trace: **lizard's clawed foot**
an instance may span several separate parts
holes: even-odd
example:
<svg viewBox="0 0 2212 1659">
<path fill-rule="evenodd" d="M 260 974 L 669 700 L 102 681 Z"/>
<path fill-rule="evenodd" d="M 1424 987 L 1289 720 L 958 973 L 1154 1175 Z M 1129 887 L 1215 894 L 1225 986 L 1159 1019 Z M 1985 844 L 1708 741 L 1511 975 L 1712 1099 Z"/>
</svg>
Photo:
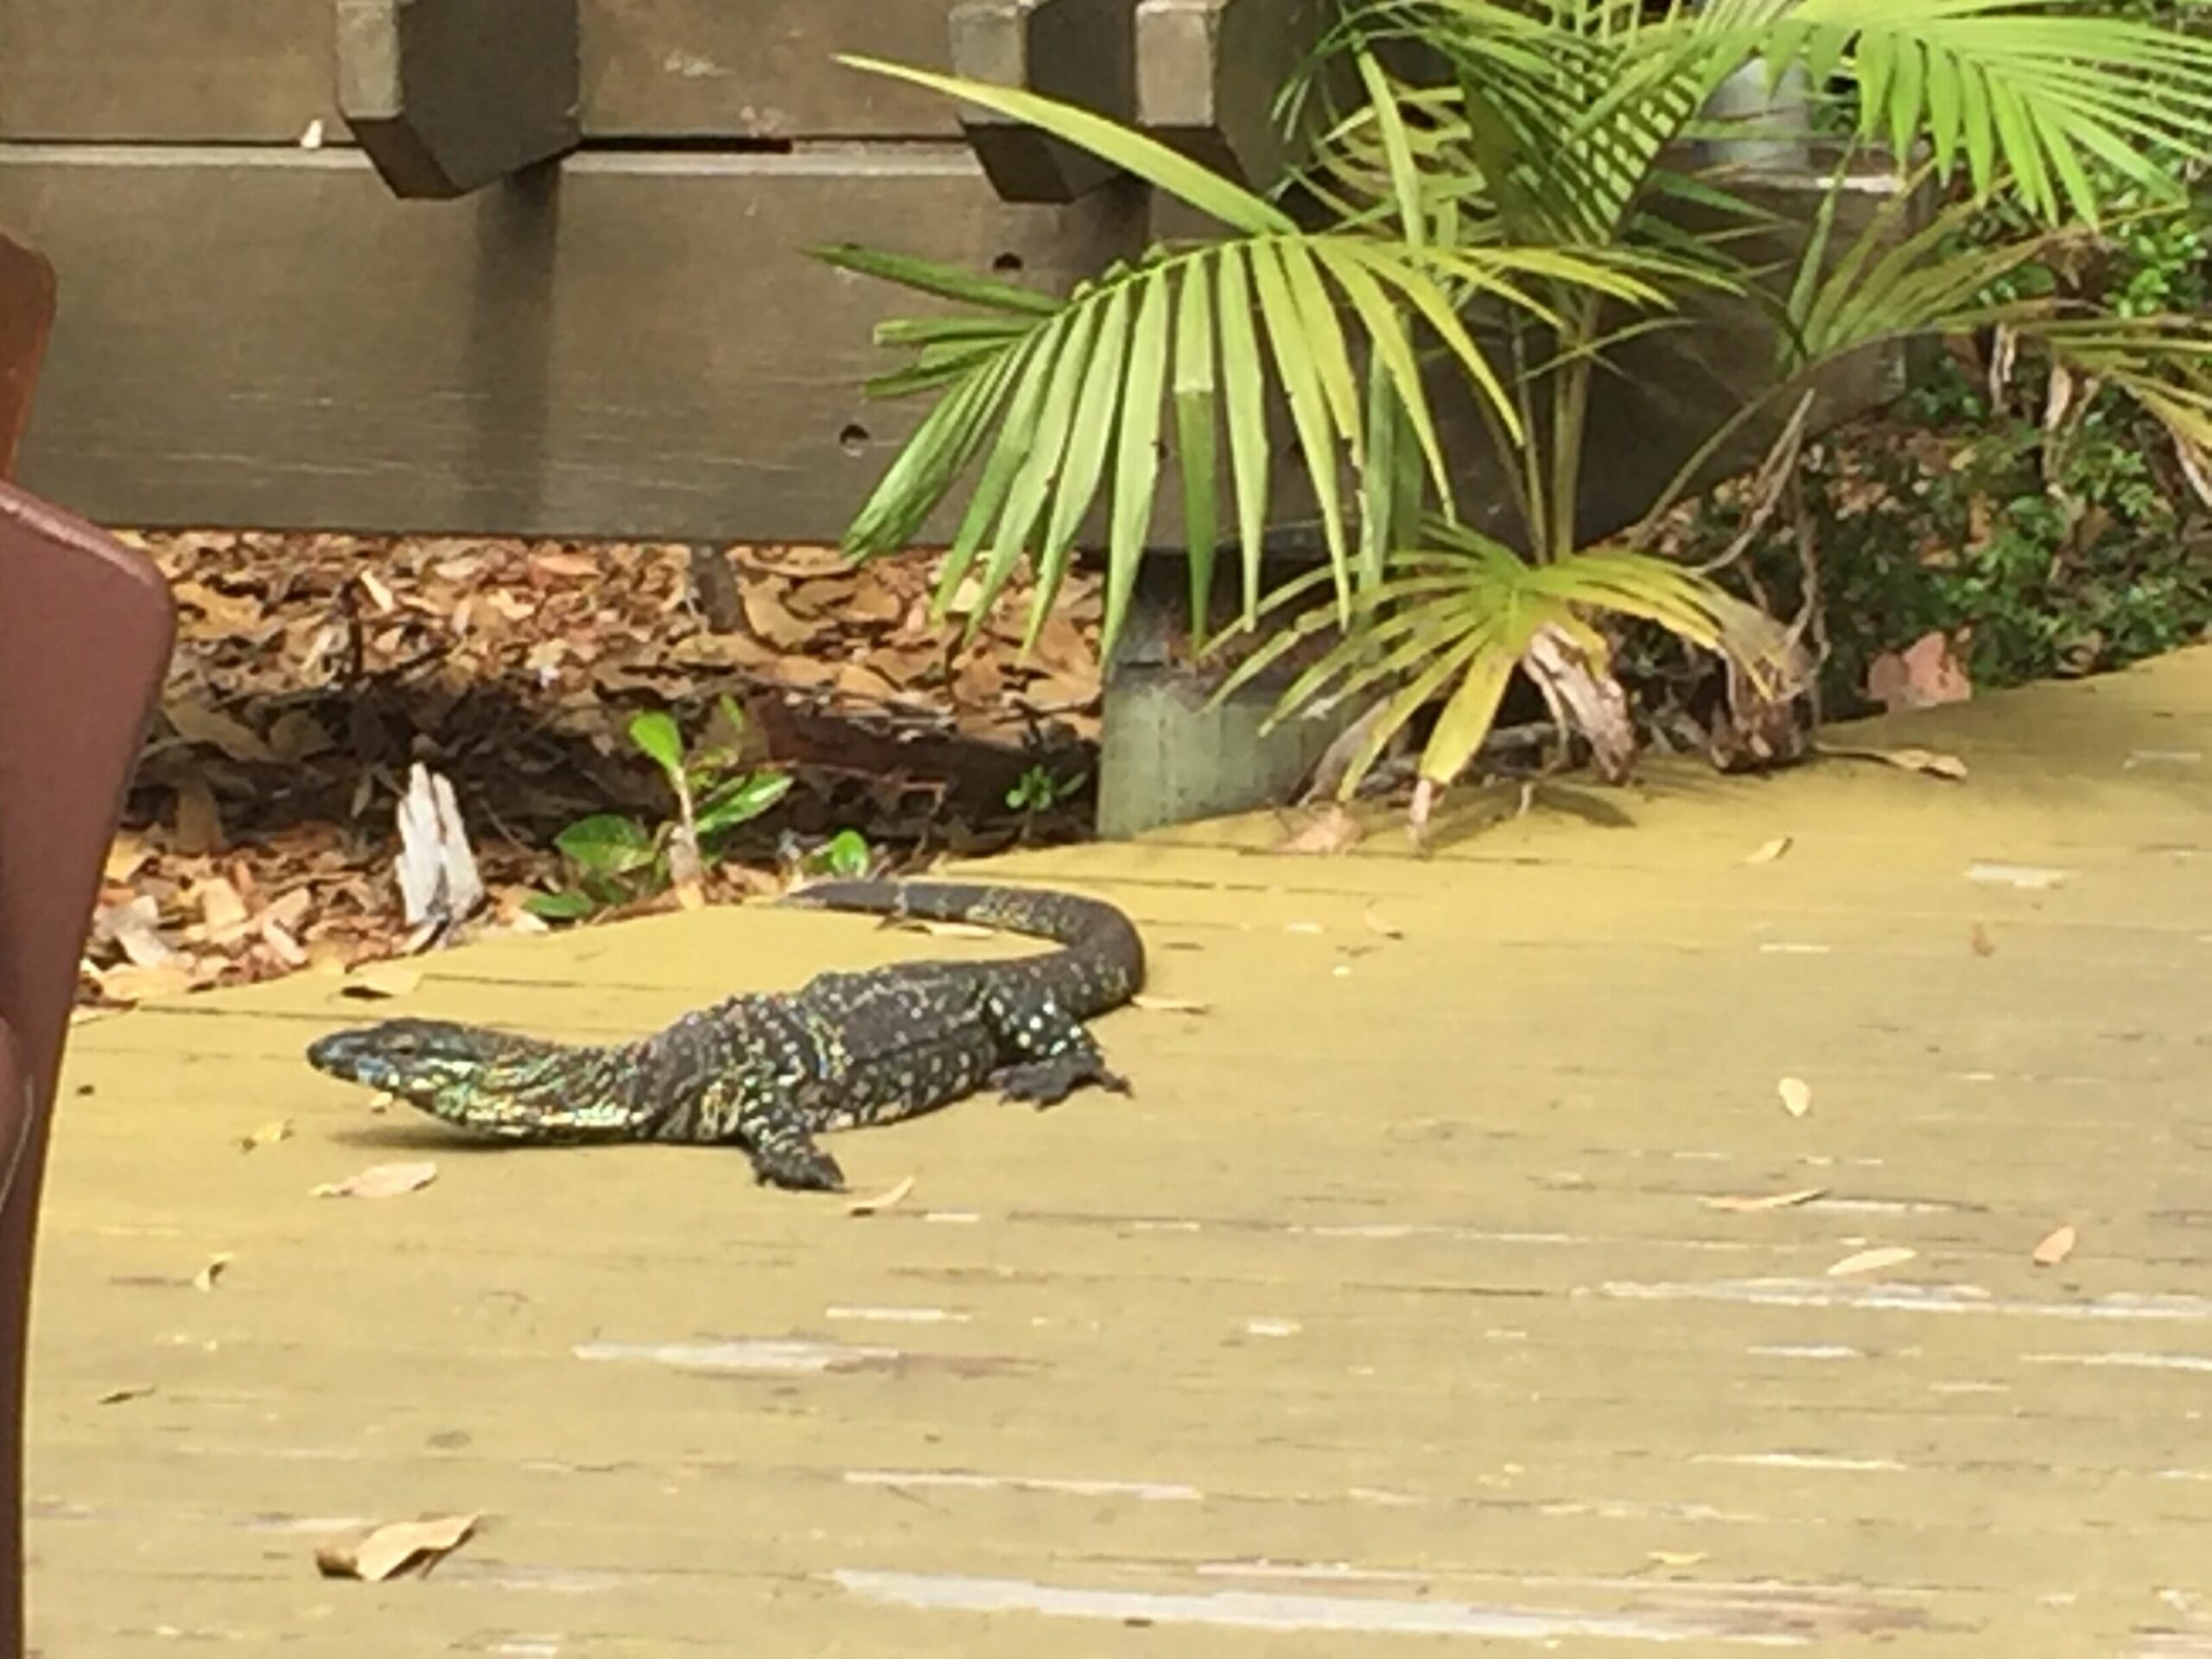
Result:
<svg viewBox="0 0 2212 1659">
<path fill-rule="evenodd" d="M 1083 1084 L 1094 1084 L 1110 1091 L 1126 1095 L 1132 1091 L 1126 1079 L 1107 1069 L 1102 1057 L 1095 1053 L 1071 1053 L 1005 1067 L 991 1075 L 989 1081 L 1005 1099 L 1030 1102 L 1041 1108 L 1058 1103 Z"/>
<path fill-rule="evenodd" d="M 842 1191 L 845 1181 L 841 1167 L 832 1157 L 810 1141 L 786 1141 L 754 1147 L 752 1154 L 756 1181 L 789 1190 L 830 1192 Z"/>
</svg>

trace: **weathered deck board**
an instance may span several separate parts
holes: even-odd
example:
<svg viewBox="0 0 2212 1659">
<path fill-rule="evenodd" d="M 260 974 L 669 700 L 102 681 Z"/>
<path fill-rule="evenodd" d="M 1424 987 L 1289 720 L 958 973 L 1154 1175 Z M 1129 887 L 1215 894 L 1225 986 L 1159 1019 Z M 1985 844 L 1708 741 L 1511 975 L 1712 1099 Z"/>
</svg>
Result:
<svg viewBox="0 0 2212 1659">
<path fill-rule="evenodd" d="M 1112 895 L 1145 925 L 1157 991 L 1208 1008 L 1116 1014 L 1101 1033 L 1140 1090 L 1037 1115 L 983 1102 L 836 1143 L 856 1187 L 918 1177 L 907 1205 L 875 1218 L 753 1188 L 740 1155 L 652 1148 L 506 1153 L 459 1145 L 308 1072 L 298 1047 L 329 1022 L 374 1015 L 317 976 L 148 1009 L 79 1031 L 59 1132 L 37 1307 L 32 1452 L 34 1636 L 47 1654 L 136 1659 L 193 1638 L 234 1653 L 464 1652 L 605 1656 L 753 1649 L 861 1655 L 1332 1655 L 1495 1645 L 1575 1655 L 1781 1644 L 1846 1653 L 2212 1654 L 2212 652 L 2200 649 L 2124 677 L 2010 696 L 1849 736 L 1955 750 L 1974 768 L 1960 786 L 1853 761 L 1749 782 L 1663 766 L 1627 795 L 1550 790 L 1519 820 L 1478 799 L 1425 859 L 1387 830 L 1340 860 L 1271 857 L 1263 821 L 1000 861 L 1001 872 Z M 404 1007 L 582 1034 L 634 1032 L 734 987 L 791 984 L 820 966 L 1027 947 L 885 933 L 857 919 L 747 909 L 443 956 Z M 316 1580 L 311 1547 L 350 1522 L 481 1509 L 485 1530 L 426 1582 L 367 1587 Z M 436 1156 L 435 1185 L 385 1205 L 314 1201 L 306 1189 L 372 1161 Z M 1918 1258 L 1865 1280 L 1827 1276 L 1854 1249 L 1896 1243 Z M 1797 1209 L 1738 1216 L 1700 1200 L 1817 1186 Z M 2069 1220 L 2082 1242 L 2061 1267 L 2031 1265 L 2036 1240 Z M 1976 864 L 2062 874 L 2043 888 L 1970 879 Z M 1813 1084 L 1812 1113 L 1793 1121 L 1774 1091 L 1784 1073 Z M 296 1137 L 246 1154 L 234 1138 L 281 1116 Z M 189 1281 L 219 1251 L 234 1258 L 212 1294 Z"/>
</svg>

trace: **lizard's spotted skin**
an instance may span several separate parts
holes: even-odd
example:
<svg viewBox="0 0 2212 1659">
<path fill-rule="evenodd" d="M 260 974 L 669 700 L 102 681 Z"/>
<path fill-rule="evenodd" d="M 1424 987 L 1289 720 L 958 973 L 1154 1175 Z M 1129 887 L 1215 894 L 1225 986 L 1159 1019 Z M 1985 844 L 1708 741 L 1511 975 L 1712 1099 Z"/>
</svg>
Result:
<svg viewBox="0 0 2212 1659">
<path fill-rule="evenodd" d="M 579 1047 L 447 1022 L 404 1019 L 332 1033 L 309 1046 L 308 1059 L 322 1072 L 390 1093 L 453 1125 L 499 1138 L 531 1142 L 652 1141 L 743 1146 L 762 1182 L 822 1191 L 842 1186 L 840 1167 L 813 1140 L 817 1133 L 893 1122 L 947 1104 L 989 1084 L 1008 1097 L 1052 1104 L 1087 1082 L 1126 1093 L 1082 1021 L 1128 1001 L 1143 981 L 1143 946 L 1129 918 L 1110 905 L 1061 893 L 966 885 L 835 880 L 791 893 L 785 903 L 842 911 L 986 924 L 1058 941 L 1065 949 L 1033 957 L 975 963 L 928 961 L 818 976 L 795 993 L 738 995 L 631 1044 Z"/>
</svg>

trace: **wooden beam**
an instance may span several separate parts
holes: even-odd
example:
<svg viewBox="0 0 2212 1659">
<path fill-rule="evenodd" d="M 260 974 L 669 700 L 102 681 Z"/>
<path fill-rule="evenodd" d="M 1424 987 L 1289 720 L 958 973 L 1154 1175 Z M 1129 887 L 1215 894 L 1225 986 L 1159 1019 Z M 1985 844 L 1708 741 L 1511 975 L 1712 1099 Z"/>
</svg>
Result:
<svg viewBox="0 0 2212 1659">
<path fill-rule="evenodd" d="M 888 365 L 870 338 L 882 318 L 932 308 L 918 296 L 824 267 L 804 248 L 855 240 L 1020 277 L 1056 291 L 1143 245 L 1142 204 L 1106 191 L 1068 208 L 1014 207 L 1001 201 L 962 148 L 918 146 L 790 156 L 581 154 L 550 178 L 444 203 L 396 203 L 358 152 L 0 149 L 0 219 L 39 241 L 70 284 L 21 466 L 26 485 L 102 522 L 652 537 L 830 539 L 842 533 L 923 407 L 867 400 L 861 383 Z"/>
<path fill-rule="evenodd" d="M 579 49 L 575 0 L 335 0 L 339 103 L 347 125 L 395 194 L 410 198 L 445 198 L 464 194 L 575 149 L 582 138 L 578 111 Z"/>
<path fill-rule="evenodd" d="M 18 447 L 27 423 L 55 308 L 55 278 L 53 265 L 38 252 L 0 232 L 0 480 L 12 478 Z"/>
<path fill-rule="evenodd" d="M 836 54 L 853 51 L 943 71 L 950 64 L 947 0 L 577 0 L 582 127 L 585 138 L 957 139 L 961 130 L 953 104 L 927 91 L 839 66 Z M 291 143 L 320 120 L 327 143 L 350 143 L 336 100 L 336 6 L 329 0 L 0 0 L 0 140 Z"/>
</svg>

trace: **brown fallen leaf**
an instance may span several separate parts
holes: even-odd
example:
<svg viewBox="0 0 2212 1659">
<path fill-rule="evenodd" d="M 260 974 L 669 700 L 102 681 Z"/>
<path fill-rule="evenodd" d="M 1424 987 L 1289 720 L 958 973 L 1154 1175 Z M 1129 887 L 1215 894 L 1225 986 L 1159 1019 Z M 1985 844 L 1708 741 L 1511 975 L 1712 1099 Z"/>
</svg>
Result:
<svg viewBox="0 0 2212 1659">
<path fill-rule="evenodd" d="M 1903 1247 L 1880 1247 L 1859 1251 L 1833 1264 L 1826 1271 L 1827 1276 L 1849 1276 L 1882 1270 L 1913 1260 L 1917 1253 L 1914 1249 Z"/>
<path fill-rule="evenodd" d="M 285 762 L 294 764 L 310 760 L 334 747 L 329 734 L 315 715 L 302 709 L 291 709 L 279 715 L 270 727 L 269 743 Z"/>
<path fill-rule="evenodd" d="M 1993 956 L 1995 952 L 1995 944 L 1984 924 L 1977 923 L 1971 928 L 1969 938 L 1970 947 L 1975 955 L 1984 957 Z"/>
<path fill-rule="evenodd" d="M 199 906 L 205 929 L 211 938 L 219 941 L 243 932 L 248 925 L 248 906 L 234 884 L 225 877 L 213 874 L 194 886 L 186 896 Z"/>
<path fill-rule="evenodd" d="M 212 1292 L 233 1258 L 229 1253 L 220 1253 L 213 1256 L 194 1277 L 192 1282 L 194 1287 L 203 1292 Z"/>
<path fill-rule="evenodd" d="M 579 554 L 558 551 L 550 551 L 535 555 L 530 563 L 537 569 L 550 575 L 572 580 L 580 580 L 604 574 L 605 569 L 601 561 Z"/>
<path fill-rule="evenodd" d="M 125 831 L 117 836 L 104 862 L 103 877 L 107 882 L 118 884 L 128 882 L 153 855 L 153 851 L 139 836 Z"/>
<path fill-rule="evenodd" d="M 1322 809 L 1279 845 L 1277 851 L 1290 855 L 1332 855 L 1343 853 L 1358 842 L 1363 833 L 1354 816 L 1341 804 L 1332 803 Z"/>
<path fill-rule="evenodd" d="M 419 1190 L 436 1179 L 437 1166 L 434 1162 L 384 1164 L 372 1166 L 339 1182 L 321 1184 L 311 1189 L 312 1196 L 378 1199 L 396 1197 Z"/>
<path fill-rule="evenodd" d="M 372 571 L 365 569 L 356 573 L 355 580 L 378 613 L 389 616 L 397 610 L 398 601 L 390 588 Z"/>
<path fill-rule="evenodd" d="M 1403 938 L 1403 929 L 1381 915 L 1376 906 L 1371 904 L 1363 908 L 1362 919 L 1370 931 L 1382 938 L 1394 939 Z"/>
<path fill-rule="evenodd" d="M 361 999 L 376 1000 L 403 997 L 410 994 L 421 985 L 423 976 L 421 970 L 401 963 L 384 962 L 367 964 L 348 972 L 340 994 Z"/>
<path fill-rule="evenodd" d="M 2043 1239 L 2032 1251 L 2032 1260 L 2036 1265 L 2043 1267 L 2056 1266 L 2063 1262 L 2072 1253 L 2077 1241 L 2076 1229 L 2071 1224 L 2060 1226 Z"/>
<path fill-rule="evenodd" d="M 1784 1077 L 1778 1081 L 1777 1092 L 1784 1109 L 1794 1117 L 1803 1117 L 1808 1111 L 1812 1103 L 1812 1091 L 1809 1084 L 1796 1077 Z"/>
<path fill-rule="evenodd" d="M 118 1404 L 149 1395 L 156 1392 L 156 1385 L 149 1383 L 135 1383 L 111 1388 L 96 1397 L 95 1403 L 103 1406 Z"/>
<path fill-rule="evenodd" d="M 315 1557 L 318 1569 L 325 1576 L 381 1582 L 410 1569 L 419 1569 L 416 1576 L 425 1576 L 442 1559 L 467 1540 L 482 1517 L 478 1514 L 439 1516 L 380 1526 L 356 1541 L 329 1541 L 317 1548 Z"/>
<path fill-rule="evenodd" d="M 1793 838 L 1786 835 L 1776 837 L 1764 843 L 1746 856 L 1743 861 L 1745 865 L 1761 865 L 1773 862 L 1782 857 L 1793 845 Z"/>
<path fill-rule="evenodd" d="M 261 1147 L 276 1144 L 290 1137 L 294 1131 L 293 1121 L 286 1119 L 264 1124 L 248 1135 L 238 1138 L 242 1151 L 251 1152 Z"/>
<path fill-rule="evenodd" d="M 782 652 L 797 651 L 812 643 L 817 630 L 817 625 L 798 616 L 786 607 L 770 585 L 748 586 L 743 592 L 742 603 L 747 620 L 754 635 Z"/>
<path fill-rule="evenodd" d="M 1814 1187 L 1781 1193 L 1758 1196 L 1729 1196 L 1704 1198 L 1701 1201 L 1707 1208 L 1735 1213 L 1757 1213 L 1797 1206 L 1824 1196 L 1830 1189 L 1824 1187 Z"/>
<path fill-rule="evenodd" d="M 1128 999 L 1131 1006 L 1146 1011 L 1198 1014 L 1211 1012 L 1211 1005 L 1203 1001 L 1146 994 L 1138 994 Z"/>
<path fill-rule="evenodd" d="M 846 1208 L 849 1215 L 858 1217 L 870 1216 L 895 1206 L 912 1192 L 916 1184 L 913 1177 L 908 1175 L 881 1192 L 853 1198 L 848 1202 Z"/>
<path fill-rule="evenodd" d="M 280 758 L 256 731 L 238 719 L 189 697 L 174 696 L 164 701 L 162 712 L 187 743 L 213 747 L 230 760 L 242 764 L 272 763 Z"/>
</svg>

